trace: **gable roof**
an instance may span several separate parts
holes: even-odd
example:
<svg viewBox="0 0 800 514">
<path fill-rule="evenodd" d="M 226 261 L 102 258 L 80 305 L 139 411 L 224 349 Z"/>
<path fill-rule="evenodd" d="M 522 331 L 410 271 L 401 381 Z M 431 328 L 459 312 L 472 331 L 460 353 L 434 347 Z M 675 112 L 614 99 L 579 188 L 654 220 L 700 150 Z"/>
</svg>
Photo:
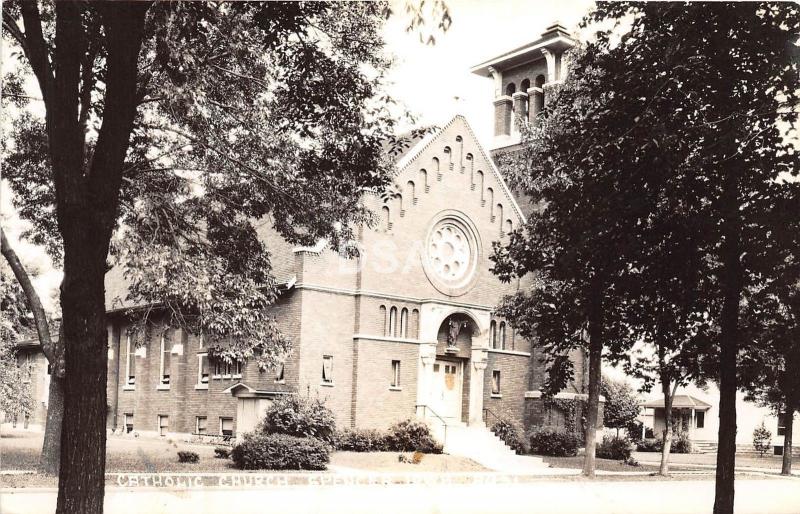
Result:
<svg viewBox="0 0 800 514">
<path fill-rule="evenodd" d="M 697 398 L 687 394 L 676 394 L 673 399 L 672 409 L 687 408 L 693 408 L 697 410 L 707 410 L 711 408 L 711 405 Z M 642 406 L 646 408 L 664 408 L 664 400 L 662 396 L 661 398 L 655 399 L 645 403 Z"/>
<path fill-rule="evenodd" d="M 501 187 L 503 193 L 512 206 L 519 219 L 524 223 L 527 220 L 525 215 L 493 160 L 477 138 L 474 132 L 464 116 L 460 114 L 456 114 L 449 122 L 437 130 L 429 133 L 414 146 L 407 151 L 402 158 L 397 160 L 397 174 L 404 170 L 409 166 L 435 141 L 451 126 L 457 122 L 461 122 L 466 128 L 469 135 L 473 140 L 481 156 L 488 164 L 490 170 Z"/>
</svg>

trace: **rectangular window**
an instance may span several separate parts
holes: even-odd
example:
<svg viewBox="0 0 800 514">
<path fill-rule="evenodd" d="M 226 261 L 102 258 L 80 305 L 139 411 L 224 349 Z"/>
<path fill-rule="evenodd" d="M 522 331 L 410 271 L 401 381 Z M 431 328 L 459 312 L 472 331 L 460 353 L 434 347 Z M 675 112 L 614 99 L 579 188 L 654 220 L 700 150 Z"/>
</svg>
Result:
<svg viewBox="0 0 800 514">
<path fill-rule="evenodd" d="M 500 370 L 492 370 L 492 394 L 499 395 L 501 392 L 501 374 Z"/>
<path fill-rule="evenodd" d="M 323 355 L 322 378 L 322 382 L 326 384 L 333 384 L 332 367 L 333 356 L 327 355 Z"/>
<path fill-rule="evenodd" d="M 220 431 L 221 435 L 226 436 L 233 436 L 233 418 L 225 417 L 220 417 Z"/>
<path fill-rule="evenodd" d="M 391 360 L 391 370 L 392 374 L 391 381 L 391 387 L 396 388 L 400 387 L 400 360 Z"/>
<path fill-rule="evenodd" d="M 206 434 L 207 432 L 207 418 L 204 416 L 200 416 L 196 417 L 196 433 L 199 434 Z"/>
<path fill-rule="evenodd" d="M 134 415 L 131 413 L 125 413 L 124 416 L 124 432 L 127 433 L 131 433 L 134 429 Z"/>
<path fill-rule="evenodd" d="M 197 384 L 207 384 L 209 380 L 209 376 L 208 355 L 204 353 L 202 354 L 198 354 L 198 371 Z"/>
<path fill-rule="evenodd" d="M 170 357 L 171 355 L 171 345 L 170 338 L 166 336 L 167 335 L 162 333 L 160 345 L 160 380 L 160 384 L 165 385 L 170 385 L 171 361 Z"/>
<path fill-rule="evenodd" d="M 241 378 L 243 366 L 241 361 L 235 361 L 230 365 L 231 369 L 231 373 L 233 378 Z"/>
<path fill-rule="evenodd" d="M 276 372 L 275 382 L 278 383 L 284 383 L 285 381 L 285 375 L 284 377 L 285 369 L 285 365 L 286 364 L 282 363 L 278 365 Z"/>
<path fill-rule="evenodd" d="M 786 431 L 786 422 L 785 424 L 787 414 L 782 412 L 778 412 L 777 431 L 777 436 L 784 436 Z"/>
<path fill-rule="evenodd" d="M 158 415 L 158 434 L 163 437 L 167 435 L 169 424 L 169 417 L 166 415 Z"/>
<path fill-rule="evenodd" d="M 700 429 L 704 428 L 704 422 L 705 412 L 703 411 L 698 411 L 700 412 L 696 412 L 696 428 Z"/>
<path fill-rule="evenodd" d="M 136 364 L 135 345 L 132 343 L 130 334 L 127 334 L 126 343 L 126 385 L 135 385 Z"/>
</svg>

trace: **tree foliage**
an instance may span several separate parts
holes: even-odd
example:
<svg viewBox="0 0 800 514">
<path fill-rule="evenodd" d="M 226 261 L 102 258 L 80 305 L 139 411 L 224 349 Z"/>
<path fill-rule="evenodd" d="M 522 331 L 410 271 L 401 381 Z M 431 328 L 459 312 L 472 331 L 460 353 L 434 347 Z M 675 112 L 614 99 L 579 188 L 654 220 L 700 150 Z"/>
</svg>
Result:
<svg viewBox="0 0 800 514">
<path fill-rule="evenodd" d="M 29 371 L 24 369 L 18 361 L 16 343 L 25 338 L 33 336 L 34 328 L 34 323 L 29 311 L 26 306 L 26 298 L 22 289 L 13 279 L 9 269 L 4 265 L 0 265 L 0 412 L 4 412 L 7 420 L 13 418 L 30 414 L 33 408 L 33 400 L 29 381 L 26 381 Z"/>
<path fill-rule="evenodd" d="M 639 397 L 631 386 L 626 382 L 613 380 L 608 378 L 604 378 L 602 384 L 602 393 L 605 398 L 603 409 L 603 426 L 616 429 L 625 428 L 635 420 L 640 412 Z"/>
</svg>

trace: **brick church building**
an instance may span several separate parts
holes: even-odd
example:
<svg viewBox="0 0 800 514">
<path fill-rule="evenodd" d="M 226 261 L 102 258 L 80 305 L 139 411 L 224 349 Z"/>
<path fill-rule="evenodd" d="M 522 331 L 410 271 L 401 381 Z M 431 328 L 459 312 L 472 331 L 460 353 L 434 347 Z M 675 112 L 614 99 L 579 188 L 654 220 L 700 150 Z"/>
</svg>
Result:
<svg viewBox="0 0 800 514">
<path fill-rule="evenodd" d="M 539 390 L 544 380 L 544 366 L 537 351 L 504 320 L 494 315 L 496 304 L 525 284 L 500 282 L 491 270 L 492 243 L 505 241 L 509 232 L 524 223 L 527 208 L 510 190 L 488 151 L 481 147 L 465 118 L 456 115 L 449 123 L 410 146 L 398 159 L 395 184 L 401 194 L 386 202 L 374 195 L 365 197 L 365 204 L 381 217 L 379 225 L 358 229 L 359 258 L 347 259 L 320 242 L 316 247 L 291 247 L 265 222 L 258 233 L 269 250 L 281 293 L 272 310 L 284 334 L 292 340 L 294 350 L 280 368 L 261 373 L 253 361 L 229 365 L 211 362 L 200 337 L 174 329 L 136 349 L 126 335 L 124 283 L 115 269 L 107 276 L 108 334 L 108 427 L 116 431 L 158 434 L 234 435 L 252 429 L 272 400 L 286 394 L 308 394 L 321 397 L 336 415 L 338 427 L 384 428 L 397 421 L 417 417 L 438 424 L 483 427 L 503 417 L 525 427 L 564 423 L 546 414 Z M 574 43 L 561 26 L 552 26 L 536 41 L 472 68 L 474 73 L 495 79 L 495 151 L 511 151 L 519 142 L 515 120 L 534 120 L 545 103 L 548 87 L 561 80 L 561 54 Z M 576 380 L 560 395 L 569 398 L 586 393 L 585 355 L 575 351 Z"/>
</svg>

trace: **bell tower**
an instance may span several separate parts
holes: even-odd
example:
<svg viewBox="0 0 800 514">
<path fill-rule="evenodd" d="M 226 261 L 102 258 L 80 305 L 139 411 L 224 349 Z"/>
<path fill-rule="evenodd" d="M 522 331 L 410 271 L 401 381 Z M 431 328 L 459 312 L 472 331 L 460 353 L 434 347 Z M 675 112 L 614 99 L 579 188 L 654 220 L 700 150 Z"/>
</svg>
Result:
<svg viewBox="0 0 800 514">
<path fill-rule="evenodd" d="M 575 45 L 576 41 L 560 23 L 556 22 L 547 28 L 539 39 L 490 59 L 471 68 L 471 72 L 480 76 L 491 77 L 494 81 L 494 141 L 491 150 L 512 150 L 520 141 L 519 130 L 520 124 L 526 122 L 535 124 L 548 99 L 548 90 L 554 85 L 562 82 L 565 69 L 563 62 L 564 53 Z"/>
</svg>

